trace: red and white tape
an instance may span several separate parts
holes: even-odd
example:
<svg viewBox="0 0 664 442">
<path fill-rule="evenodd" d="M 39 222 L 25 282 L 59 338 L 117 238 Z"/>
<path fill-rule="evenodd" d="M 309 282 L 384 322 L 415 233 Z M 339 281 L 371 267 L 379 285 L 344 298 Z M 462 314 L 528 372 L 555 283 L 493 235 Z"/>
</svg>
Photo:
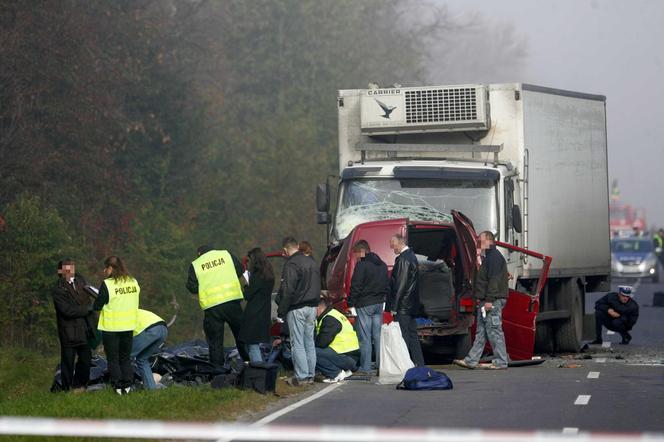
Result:
<svg viewBox="0 0 664 442">
<path fill-rule="evenodd" d="M 329 441 L 422 442 L 511 442 L 540 441 L 545 442 L 568 441 L 617 442 L 634 442 L 639 441 L 664 442 L 664 433 L 634 433 L 616 434 L 579 432 L 574 434 L 566 432 L 531 431 L 533 432 L 470 430 L 434 428 L 427 429 L 413 428 L 395 428 L 355 426 L 288 426 L 278 425 L 252 426 L 248 424 L 198 423 L 133 420 L 98 420 L 0 417 L 0 435 L 16 435 L 102 437 L 158 439 L 179 439 L 257 441 Z"/>
</svg>

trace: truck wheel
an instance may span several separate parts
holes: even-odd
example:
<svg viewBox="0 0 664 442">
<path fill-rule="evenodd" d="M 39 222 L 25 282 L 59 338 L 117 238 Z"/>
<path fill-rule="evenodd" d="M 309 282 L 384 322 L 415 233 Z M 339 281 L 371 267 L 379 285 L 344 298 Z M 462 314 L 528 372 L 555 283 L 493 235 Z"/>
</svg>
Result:
<svg viewBox="0 0 664 442">
<path fill-rule="evenodd" d="M 556 351 L 561 352 L 576 352 L 580 351 L 583 332 L 583 298 L 580 287 L 576 284 L 576 279 L 572 278 L 561 285 L 561 289 L 557 296 L 559 309 L 568 309 L 571 315 L 569 319 L 554 325 L 556 347 Z"/>
<path fill-rule="evenodd" d="M 461 359 L 465 357 L 469 352 L 471 348 L 471 337 L 470 332 L 466 334 L 460 335 L 457 336 L 455 344 L 455 351 L 454 355 L 455 359 Z"/>
<path fill-rule="evenodd" d="M 551 325 L 548 323 L 544 322 L 542 323 L 537 323 L 536 327 L 535 346 L 535 352 L 551 354 L 555 351 L 554 346 L 555 342 L 554 338 L 554 334 Z"/>
</svg>

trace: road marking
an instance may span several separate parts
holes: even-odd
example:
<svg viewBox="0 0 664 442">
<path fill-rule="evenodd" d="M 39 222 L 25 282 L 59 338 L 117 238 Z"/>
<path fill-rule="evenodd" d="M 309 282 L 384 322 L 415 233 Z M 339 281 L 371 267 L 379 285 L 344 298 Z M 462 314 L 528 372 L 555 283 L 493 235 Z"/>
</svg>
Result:
<svg viewBox="0 0 664 442">
<path fill-rule="evenodd" d="M 606 363 L 607 358 L 597 358 L 594 360 L 598 363 Z"/>
<path fill-rule="evenodd" d="M 592 395 L 579 395 L 576 400 L 575 399 L 574 405 L 586 405 L 589 403 L 591 396 Z"/>
<path fill-rule="evenodd" d="M 562 434 L 569 435 L 574 435 L 578 434 L 579 430 L 579 428 L 573 427 L 566 427 L 562 429 Z"/>
<path fill-rule="evenodd" d="M 611 342 L 607 341 L 606 341 L 602 343 L 602 347 L 605 348 L 610 348 L 611 346 Z"/>
<path fill-rule="evenodd" d="M 311 396 L 297 402 L 266 416 L 252 424 L 252 426 L 261 426 L 271 422 L 280 417 L 329 393 L 343 384 L 341 383 L 336 383 L 329 386 Z"/>
<path fill-rule="evenodd" d="M 615 335 L 616 333 L 614 331 L 608 330 L 607 333 L 607 335 Z"/>
<path fill-rule="evenodd" d="M 590 379 L 595 379 L 599 378 L 600 374 L 600 372 L 598 372 L 592 371 L 588 373 L 587 378 Z"/>
</svg>

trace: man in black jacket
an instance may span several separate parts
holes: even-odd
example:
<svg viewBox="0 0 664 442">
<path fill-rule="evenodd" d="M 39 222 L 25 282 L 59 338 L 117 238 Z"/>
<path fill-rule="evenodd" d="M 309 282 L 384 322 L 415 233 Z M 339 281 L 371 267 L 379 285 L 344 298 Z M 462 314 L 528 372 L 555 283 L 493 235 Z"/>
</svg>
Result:
<svg viewBox="0 0 664 442">
<path fill-rule="evenodd" d="M 473 346 L 466 357 L 461 360 L 453 360 L 454 364 L 467 368 L 472 369 L 478 366 L 489 369 L 506 369 L 509 361 L 506 349 L 504 334 L 502 328 L 502 311 L 507 301 L 509 290 L 508 282 L 509 276 L 505 259 L 495 245 L 495 235 L 489 231 L 484 231 L 479 236 L 479 245 L 483 256 L 481 265 L 476 275 L 473 286 L 474 298 L 478 301 L 477 324 L 475 339 Z M 488 340 L 491 345 L 494 358 L 490 364 L 478 364 Z"/>
<path fill-rule="evenodd" d="M 610 292 L 595 302 L 596 338 L 591 344 L 602 344 L 602 327 L 604 326 L 609 330 L 614 331 L 620 334 L 622 338 L 621 344 L 626 345 L 633 339 L 629 332 L 638 320 L 639 312 L 638 304 L 633 300 L 633 288 L 629 286 L 619 286 L 618 293 Z"/>
<path fill-rule="evenodd" d="M 350 287 L 350 293 L 347 300 L 348 307 L 355 307 L 357 314 L 355 325 L 360 344 L 360 372 L 367 373 L 371 372 L 372 352 L 372 343 L 374 353 L 376 357 L 376 368 L 380 363 L 380 334 L 383 321 L 383 306 L 385 302 L 388 290 L 388 273 L 386 264 L 376 254 L 371 252 L 369 245 L 366 240 L 358 240 L 353 247 L 353 254 L 357 262 L 354 269 Z"/>
<path fill-rule="evenodd" d="M 321 294 L 321 284 L 319 268 L 313 258 L 300 252 L 298 243 L 293 237 L 287 237 L 282 242 L 283 249 L 288 258 L 283 267 L 278 299 L 278 317 L 286 320 L 289 328 L 294 368 L 294 376 L 287 382 L 296 386 L 303 384 L 313 383 L 316 363 L 316 353 L 314 341 L 314 334 L 316 322 L 316 310 Z"/>
<path fill-rule="evenodd" d="M 91 349 L 87 341 L 94 336 L 95 318 L 92 308 L 92 298 L 86 290 L 87 283 L 83 277 L 75 273 L 75 262 L 70 259 L 64 259 L 58 263 L 58 271 L 59 279 L 52 291 L 56 314 L 58 333 L 61 349 L 61 377 L 62 389 L 66 391 L 72 388 L 85 388 L 89 381 L 91 361 Z"/>
<path fill-rule="evenodd" d="M 404 237 L 399 233 L 390 238 L 390 246 L 397 255 L 393 269 L 390 285 L 390 295 L 386 307 L 395 315 L 400 327 L 403 338 L 408 348 L 411 360 L 417 366 L 425 365 L 421 346 L 417 332 L 415 317 L 420 308 L 420 303 L 418 289 L 418 268 L 417 259 L 413 251 L 406 245 Z"/>
</svg>

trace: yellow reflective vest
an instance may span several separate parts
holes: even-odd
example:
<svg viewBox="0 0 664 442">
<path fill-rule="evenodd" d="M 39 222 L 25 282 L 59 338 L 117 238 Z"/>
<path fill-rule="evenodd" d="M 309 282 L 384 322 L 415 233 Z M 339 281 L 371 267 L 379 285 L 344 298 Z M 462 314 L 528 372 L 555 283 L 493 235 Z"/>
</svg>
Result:
<svg viewBox="0 0 664 442">
<path fill-rule="evenodd" d="M 104 281 L 109 295 L 109 301 L 102 309 L 100 314 L 98 326 L 99 330 L 115 332 L 124 331 L 133 331 L 136 327 L 139 302 L 140 288 L 136 279 L 130 277 L 128 278 L 109 278 Z"/>
<path fill-rule="evenodd" d="M 205 310 L 214 306 L 231 301 L 243 299 L 242 291 L 232 258 L 229 252 L 222 250 L 211 250 L 198 257 L 192 264 L 198 281 L 198 291 L 199 303 L 202 309 Z"/>
<path fill-rule="evenodd" d="M 330 311 L 317 321 L 316 328 L 316 334 L 318 334 L 323 321 L 327 316 L 331 316 L 340 322 L 342 327 L 341 331 L 335 336 L 334 340 L 330 343 L 329 347 L 339 354 L 351 352 L 359 349 L 359 342 L 355 331 L 346 317 L 336 309 L 332 308 Z"/>
<path fill-rule="evenodd" d="M 137 314 L 137 323 L 136 327 L 133 332 L 133 336 L 136 336 L 145 330 L 149 327 L 159 322 L 165 322 L 162 318 L 155 314 L 149 311 L 141 309 L 138 309 Z"/>
</svg>

